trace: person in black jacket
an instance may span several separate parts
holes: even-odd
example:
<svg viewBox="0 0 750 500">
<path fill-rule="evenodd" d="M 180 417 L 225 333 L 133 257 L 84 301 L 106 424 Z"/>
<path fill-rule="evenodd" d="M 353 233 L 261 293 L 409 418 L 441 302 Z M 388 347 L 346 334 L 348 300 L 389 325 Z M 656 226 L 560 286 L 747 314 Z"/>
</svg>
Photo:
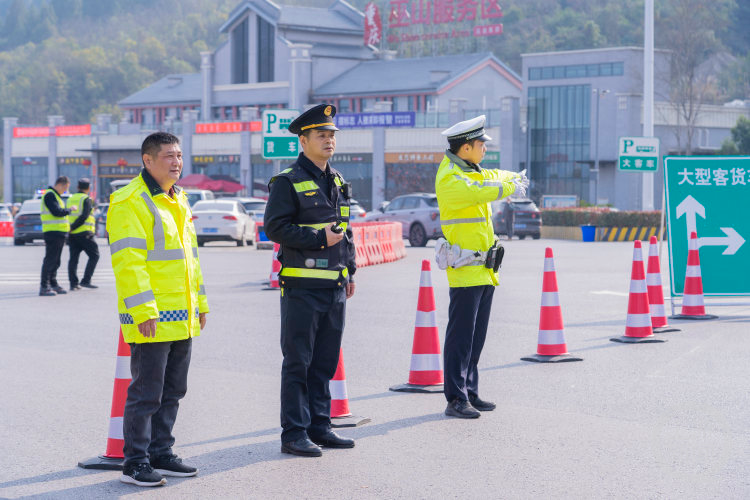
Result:
<svg viewBox="0 0 750 500">
<path fill-rule="evenodd" d="M 61 195 L 69 188 L 70 182 L 69 177 L 61 176 L 56 179 L 55 185 L 48 187 L 42 200 L 41 207 L 41 215 L 45 246 L 45 255 L 42 266 L 41 277 L 40 296 L 54 296 L 58 294 L 64 294 L 67 292 L 57 283 L 56 274 L 60 264 L 61 254 L 69 228 L 68 216 L 74 206 L 67 210 L 63 205 Z"/>
<path fill-rule="evenodd" d="M 99 287 L 90 283 L 99 258 L 99 252 L 95 237 L 95 220 L 92 213 L 94 206 L 93 200 L 88 196 L 90 189 L 90 179 L 81 177 L 78 182 L 78 193 L 69 198 L 68 203 L 71 207 L 75 205 L 78 209 L 72 211 L 69 217 L 71 220 L 69 240 L 69 254 L 68 273 L 71 290 L 78 290 L 82 287 L 94 289 Z M 79 283 L 77 272 L 79 257 L 82 251 L 86 253 L 88 259 L 83 278 Z"/>
<path fill-rule="evenodd" d="M 353 236 L 349 221 L 350 188 L 341 175 L 327 163 L 335 152 L 335 106 L 321 104 L 310 109 L 295 119 L 289 126 L 289 132 L 299 135 L 303 151 L 295 163 L 272 178 L 269 184 L 269 196 L 264 219 L 264 229 L 270 240 L 280 243 L 278 258 L 282 266 L 279 275 L 281 290 L 281 343 L 283 358 L 281 380 L 281 452 L 301 456 L 322 456 L 321 446 L 335 448 L 352 448 L 355 442 L 331 431 L 329 382 L 336 372 L 345 320 L 346 300 L 354 295 L 355 285 L 352 278 L 356 270 Z"/>
</svg>

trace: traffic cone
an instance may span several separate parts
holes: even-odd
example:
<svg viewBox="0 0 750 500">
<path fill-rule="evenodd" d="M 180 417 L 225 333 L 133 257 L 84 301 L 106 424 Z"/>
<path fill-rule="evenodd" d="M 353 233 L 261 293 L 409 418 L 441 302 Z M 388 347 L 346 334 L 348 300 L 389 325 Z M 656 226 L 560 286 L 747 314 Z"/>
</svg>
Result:
<svg viewBox="0 0 750 500">
<path fill-rule="evenodd" d="M 635 240 L 634 247 L 630 289 L 628 305 L 628 311 L 624 336 L 609 339 L 614 342 L 631 343 L 658 343 L 665 341 L 654 337 L 652 328 L 647 286 L 646 287 L 645 271 L 643 263 L 641 240 Z"/>
<path fill-rule="evenodd" d="M 431 269 L 429 260 L 423 260 L 421 275 L 411 361 L 408 383 L 390 387 L 390 391 L 427 393 L 434 392 L 443 392 L 443 375 L 439 336 L 436 322 L 434 293 L 431 281 Z"/>
<path fill-rule="evenodd" d="M 269 281 L 268 286 L 263 290 L 276 290 L 280 289 L 279 280 L 279 273 L 281 269 L 281 264 L 278 258 L 278 254 L 280 247 L 280 243 L 274 243 L 272 258 L 272 264 L 271 271 L 269 277 Z"/>
<path fill-rule="evenodd" d="M 130 347 L 125 342 L 120 328 L 117 355 L 117 359 L 107 444 L 105 454 L 79 462 L 77 466 L 87 469 L 122 470 L 124 438 L 123 433 L 123 419 L 128 387 L 131 381 L 130 362 Z"/>
<path fill-rule="evenodd" d="M 672 319 L 683 319 L 700 320 L 715 319 L 719 316 L 706 314 L 705 311 L 699 252 L 697 232 L 693 231 L 690 236 L 688 251 L 688 256 L 683 293 L 682 309 L 681 314 L 677 315 L 671 316 Z"/>
<path fill-rule="evenodd" d="M 656 236 L 651 236 L 650 241 L 646 280 L 647 285 L 652 328 L 654 333 L 676 332 L 681 330 L 669 326 L 666 317 L 661 276 L 657 244 L 658 241 Z"/>
<path fill-rule="evenodd" d="M 582 361 L 582 358 L 572 356 L 568 353 L 564 335 L 564 331 L 561 308 L 558 295 L 558 289 L 552 249 L 547 247 L 545 253 L 544 270 L 538 339 L 538 346 L 536 354 L 520 359 L 525 361 L 540 362 L 563 362 Z"/>
<path fill-rule="evenodd" d="M 349 408 L 343 357 L 343 350 L 340 350 L 340 354 L 335 375 L 329 382 L 329 388 L 331 396 L 331 401 L 330 414 L 332 427 L 355 427 L 370 422 L 370 418 L 356 416 L 352 415 Z"/>
</svg>

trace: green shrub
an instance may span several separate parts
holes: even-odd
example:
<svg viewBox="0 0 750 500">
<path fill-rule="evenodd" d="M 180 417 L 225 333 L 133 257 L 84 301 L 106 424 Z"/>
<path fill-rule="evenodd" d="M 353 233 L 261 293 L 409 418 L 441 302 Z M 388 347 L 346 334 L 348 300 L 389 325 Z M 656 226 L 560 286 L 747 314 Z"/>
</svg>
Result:
<svg viewBox="0 0 750 500">
<path fill-rule="evenodd" d="M 661 211 L 617 211 L 600 207 L 589 207 L 587 208 L 555 208 L 542 210 L 542 218 L 544 226 L 567 226 L 594 225 L 600 227 L 659 227 Z"/>
</svg>

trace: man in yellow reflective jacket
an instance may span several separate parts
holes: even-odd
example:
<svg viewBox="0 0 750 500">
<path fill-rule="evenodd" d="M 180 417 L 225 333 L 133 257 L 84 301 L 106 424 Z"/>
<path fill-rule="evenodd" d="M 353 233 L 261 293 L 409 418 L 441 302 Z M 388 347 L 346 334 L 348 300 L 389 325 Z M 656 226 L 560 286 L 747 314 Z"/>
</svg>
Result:
<svg viewBox="0 0 750 500">
<path fill-rule="evenodd" d="M 192 341 L 205 326 L 208 308 L 198 256 L 197 240 L 187 196 L 176 184 L 182 169 L 182 154 L 177 136 L 159 131 L 144 139 L 141 150 L 144 169 L 132 182 L 111 194 L 107 225 L 118 298 L 118 313 L 124 339 L 131 347 L 131 380 L 123 417 L 124 465 L 121 481 L 142 486 L 157 486 L 165 483 L 164 475 L 181 477 L 194 476 L 198 470 L 183 463 L 172 451 L 174 440 L 172 429 L 176 419 L 179 401 L 186 393 Z"/>
<path fill-rule="evenodd" d="M 485 341 L 494 289 L 498 282 L 497 268 L 493 265 L 498 257 L 498 245 L 493 228 L 490 202 L 525 190 L 529 183 L 524 174 L 492 169 L 484 169 L 479 166 L 486 152 L 486 142 L 492 139 L 484 131 L 485 115 L 476 118 L 458 123 L 441 133 L 448 138 L 449 148 L 440 164 L 436 178 L 436 192 L 439 205 L 442 231 L 447 242 L 435 248 L 451 249 L 447 270 L 450 289 L 449 321 L 444 344 L 444 391 L 447 402 L 446 415 L 461 418 L 476 418 L 480 416 L 479 411 L 492 411 L 496 405 L 478 397 L 478 362 Z M 437 254 L 438 263 L 442 269 L 446 261 L 445 256 Z"/>
</svg>

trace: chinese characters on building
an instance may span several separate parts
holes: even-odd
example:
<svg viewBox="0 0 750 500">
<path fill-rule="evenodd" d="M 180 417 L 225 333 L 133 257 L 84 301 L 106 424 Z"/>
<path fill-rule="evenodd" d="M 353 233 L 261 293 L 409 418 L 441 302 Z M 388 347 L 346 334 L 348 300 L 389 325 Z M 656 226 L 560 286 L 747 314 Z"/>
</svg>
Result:
<svg viewBox="0 0 750 500">
<path fill-rule="evenodd" d="M 390 0 L 388 27 L 391 31 L 388 37 L 388 43 L 405 42 L 474 36 L 492 36 L 502 34 L 504 27 L 495 20 L 504 17 L 498 0 Z M 397 33 L 392 30 L 401 28 L 410 28 L 414 26 L 436 26 L 443 29 L 438 29 L 430 33 Z M 491 24 L 474 25 L 472 30 L 451 28 L 451 24 L 465 22 L 487 22 Z"/>
<path fill-rule="evenodd" d="M 415 112 L 405 112 L 364 113 L 352 114 L 337 114 L 334 119 L 337 127 L 344 128 L 371 127 L 390 127 L 394 126 L 413 127 L 415 124 Z"/>
</svg>

